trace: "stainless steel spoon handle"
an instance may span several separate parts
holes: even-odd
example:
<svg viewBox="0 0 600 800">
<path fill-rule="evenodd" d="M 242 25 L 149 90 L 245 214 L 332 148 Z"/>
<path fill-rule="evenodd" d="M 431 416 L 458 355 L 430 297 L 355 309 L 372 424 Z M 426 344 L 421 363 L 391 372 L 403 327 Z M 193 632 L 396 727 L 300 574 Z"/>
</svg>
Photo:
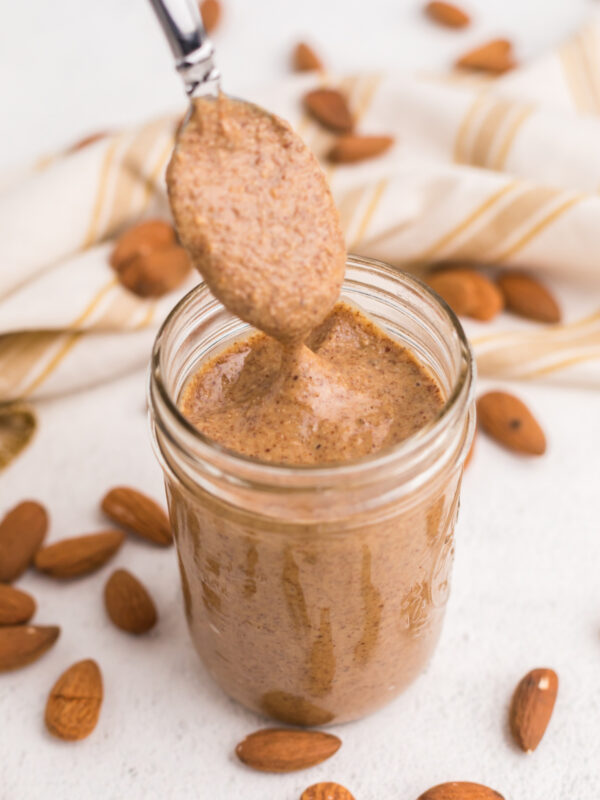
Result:
<svg viewBox="0 0 600 800">
<path fill-rule="evenodd" d="M 149 0 L 154 10 L 174 56 L 176 68 L 183 80 L 187 94 L 191 97 L 208 94 L 217 94 L 219 89 L 220 74 L 214 63 L 214 49 L 204 30 L 197 3 L 193 0 Z"/>
</svg>

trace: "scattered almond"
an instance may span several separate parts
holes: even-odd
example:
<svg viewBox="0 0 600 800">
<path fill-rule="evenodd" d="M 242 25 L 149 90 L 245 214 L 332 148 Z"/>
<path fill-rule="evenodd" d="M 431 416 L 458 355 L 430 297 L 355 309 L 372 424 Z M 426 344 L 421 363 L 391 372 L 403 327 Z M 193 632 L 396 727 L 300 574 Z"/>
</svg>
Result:
<svg viewBox="0 0 600 800">
<path fill-rule="evenodd" d="M 517 66 L 512 53 L 512 44 L 507 39 L 496 39 L 466 53 L 457 60 L 456 66 L 463 68 L 471 69 L 498 74 L 503 73 Z"/>
<path fill-rule="evenodd" d="M 531 671 L 520 681 L 513 695 L 509 716 L 510 726 L 513 737 L 520 748 L 526 752 L 531 752 L 535 750 L 543 737 L 553 712 L 558 689 L 558 676 L 552 669 L 544 668 L 539 668 Z"/>
<path fill-rule="evenodd" d="M 60 634 L 60 628 L 55 626 L 18 625 L 14 626 L 0 627 L 0 672 L 18 669 L 36 660 L 52 646 Z"/>
<path fill-rule="evenodd" d="M 92 534 L 69 538 L 41 548 L 36 554 L 34 562 L 37 569 L 57 578 L 70 578 L 85 575 L 94 571 L 99 568 L 115 554 L 124 540 L 123 532 L 115 530 L 108 530 Z"/>
<path fill-rule="evenodd" d="M 60 676 L 50 692 L 45 709 L 45 724 L 50 733 L 63 740 L 74 741 L 87 737 L 94 729 L 97 723 L 103 698 L 103 689 L 101 672 L 95 660 L 87 659 L 75 663 Z"/>
<path fill-rule="evenodd" d="M 417 800 L 504 800 L 503 796 L 497 792 L 483 785 L 469 782 L 451 782 L 438 785 L 430 789 L 421 795 Z"/>
<path fill-rule="evenodd" d="M 20 576 L 31 563 L 46 534 L 48 526 L 48 515 L 44 507 L 39 502 L 27 500 L 20 503 L 7 513 L 0 523 L 0 582 L 8 583 L 13 581 Z"/>
<path fill-rule="evenodd" d="M 128 261 L 118 273 L 119 281 L 125 288 L 143 298 L 152 297 L 160 297 L 180 286 L 188 276 L 191 270 L 191 263 L 185 249 L 177 244 L 167 249 L 157 250 L 147 254 L 138 256 Z"/>
<path fill-rule="evenodd" d="M 199 6 L 203 24 L 207 33 L 212 33 L 217 27 L 220 21 L 222 12 L 221 3 L 217 0 L 203 0 Z"/>
<path fill-rule="evenodd" d="M 519 272 L 506 272 L 499 277 L 497 283 L 503 294 L 507 309 L 526 318 L 547 323 L 558 323 L 561 319 L 561 313 L 560 308 L 555 298 L 545 286 L 535 279 Z"/>
<path fill-rule="evenodd" d="M 162 508 L 153 500 L 139 491 L 129 487 L 115 487 L 108 492 L 103 499 L 101 505 L 103 511 L 112 521 L 136 533 L 140 536 L 162 546 L 168 546 L 172 544 L 172 534 L 168 519 Z"/>
<path fill-rule="evenodd" d="M 34 614 L 36 607 L 36 603 L 32 596 L 23 591 L 11 586 L 0 584 L 0 626 L 11 625 L 17 625 L 28 622 Z"/>
<path fill-rule="evenodd" d="M 262 729 L 246 737 L 236 748 L 236 754 L 243 763 L 257 770 L 281 773 L 295 771 L 316 765 L 331 757 L 341 747 L 341 740 L 336 736 L 317 731 L 288 729 Z"/>
<path fill-rule="evenodd" d="M 355 800 L 354 796 L 344 787 L 339 784 L 331 782 L 321 782 L 313 785 L 307 788 L 302 794 L 300 800 Z"/>
<path fill-rule="evenodd" d="M 546 449 L 546 440 L 544 432 L 526 405 L 518 398 L 508 393 L 500 391 L 492 391 L 481 396 L 477 402 L 477 412 L 478 422 L 482 429 L 498 442 L 508 448 L 521 453 L 535 455 L 542 455 Z"/>
<path fill-rule="evenodd" d="M 304 42 L 300 42 L 295 47 L 292 54 L 292 66 L 297 71 L 317 71 L 323 69 L 323 64 L 321 60 L 312 48 Z"/>
<path fill-rule="evenodd" d="M 393 145 L 394 141 L 393 137 L 385 136 L 359 136 L 350 134 L 338 138 L 329 152 L 328 159 L 334 163 L 352 163 L 374 157 L 384 153 Z"/>
<path fill-rule="evenodd" d="M 110 258 L 110 264 L 117 272 L 121 272 L 129 261 L 139 256 L 145 256 L 155 251 L 169 248 L 176 243 L 175 231 L 172 225 L 160 219 L 152 219 L 135 225 L 123 233 L 117 240 Z"/>
<path fill-rule="evenodd" d="M 354 125 L 354 121 L 345 96 L 336 89 L 320 88 L 311 91 L 304 95 L 304 105 L 309 113 L 324 126 L 338 133 L 350 133 Z"/>
<path fill-rule="evenodd" d="M 134 634 L 142 634 L 148 631 L 156 624 L 157 618 L 156 608 L 152 599 L 144 585 L 133 575 L 128 570 L 120 569 L 112 573 L 106 584 L 104 595 L 106 608 L 110 618 L 115 625 L 126 632 Z"/>
<path fill-rule="evenodd" d="M 448 268 L 431 273 L 427 278 L 428 283 L 448 304 L 457 315 L 468 316 L 481 321 L 489 321 L 503 309 L 503 297 L 500 291 L 487 277 L 473 269 L 459 268 Z"/>
<path fill-rule="evenodd" d="M 462 28 L 468 26 L 470 22 L 470 18 L 469 14 L 459 7 L 450 3 L 433 0 L 425 5 L 425 13 L 434 21 L 445 26 L 455 28 Z"/>
</svg>

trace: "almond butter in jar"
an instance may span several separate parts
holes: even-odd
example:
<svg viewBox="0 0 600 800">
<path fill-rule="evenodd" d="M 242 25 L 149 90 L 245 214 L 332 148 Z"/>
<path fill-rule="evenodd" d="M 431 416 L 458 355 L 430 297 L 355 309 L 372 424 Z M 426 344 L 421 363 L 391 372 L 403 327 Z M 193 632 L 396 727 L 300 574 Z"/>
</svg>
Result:
<svg viewBox="0 0 600 800">
<path fill-rule="evenodd" d="M 159 333 L 154 347 L 150 384 L 151 424 L 156 452 L 164 471 L 172 523 L 178 551 L 186 614 L 194 644 L 210 673 L 228 694 L 250 708 L 290 724 L 319 725 L 359 718 L 390 701 L 419 675 L 431 657 L 440 632 L 449 590 L 454 543 L 453 537 L 463 465 L 473 436 L 472 359 L 463 331 L 451 311 L 419 281 L 378 262 L 349 257 L 341 299 L 361 309 L 385 334 L 408 350 L 440 391 L 440 408 L 419 430 L 396 444 L 361 458 L 334 464 L 280 465 L 233 453 L 201 433 L 180 410 L 185 391 L 198 368 L 253 329 L 227 312 L 203 285 L 194 290 L 174 309 Z"/>
</svg>

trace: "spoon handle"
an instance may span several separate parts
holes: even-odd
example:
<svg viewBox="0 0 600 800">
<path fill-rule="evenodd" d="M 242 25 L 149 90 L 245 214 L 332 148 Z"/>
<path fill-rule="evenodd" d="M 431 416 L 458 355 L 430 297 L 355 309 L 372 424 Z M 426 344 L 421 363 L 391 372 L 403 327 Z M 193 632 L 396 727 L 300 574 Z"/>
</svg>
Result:
<svg viewBox="0 0 600 800">
<path fill-rule="evenodd" d="M 161 26 L 173 54 L 176 68 L 183 80 L 187 94 L 191 97 L 207 94 L 217 94 L 219 89 L 220 74 L 214 63 L 214 49 L 203 27 L 197 3 L 192 0 L 149 0 Z"/>
</svg>

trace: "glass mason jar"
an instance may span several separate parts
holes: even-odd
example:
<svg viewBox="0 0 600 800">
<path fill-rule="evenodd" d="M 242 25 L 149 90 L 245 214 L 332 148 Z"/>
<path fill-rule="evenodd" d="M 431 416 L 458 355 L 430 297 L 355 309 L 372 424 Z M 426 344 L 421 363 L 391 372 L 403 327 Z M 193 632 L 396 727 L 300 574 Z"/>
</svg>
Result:
<svg viewBox="0 0 600 800">
<path fill-rule="evenodd" d="M 359 718 L 391 700 L 424 669 L 437 643 L 448 595 L 461 476 L 474 431 L 472 356 L 460 324 L 449 308 L 421 282 L 379 262 L 350 256 L 341 297 L 362 309 L 388 334 L 403 343 L 436 378 L 446 400 L 436 419 L 410 438 L 379 453 L 340 465 L 299 467 L 268 464 L 230 452 L 202 435 L 179 413 L 178 402 L 186 382 L 202 362 L 251 329 L 232 315 L 200 284 L 173 309 L 158 334 L 153 351 L 149 391 L 151 424 L 156 453 L 164 471 L 169 509 L 177 547 L 186 615 L 194 644 L 213 677 L 229 695 L 250 708 L 291 724 L 320 725 Z"/>
</svg>

